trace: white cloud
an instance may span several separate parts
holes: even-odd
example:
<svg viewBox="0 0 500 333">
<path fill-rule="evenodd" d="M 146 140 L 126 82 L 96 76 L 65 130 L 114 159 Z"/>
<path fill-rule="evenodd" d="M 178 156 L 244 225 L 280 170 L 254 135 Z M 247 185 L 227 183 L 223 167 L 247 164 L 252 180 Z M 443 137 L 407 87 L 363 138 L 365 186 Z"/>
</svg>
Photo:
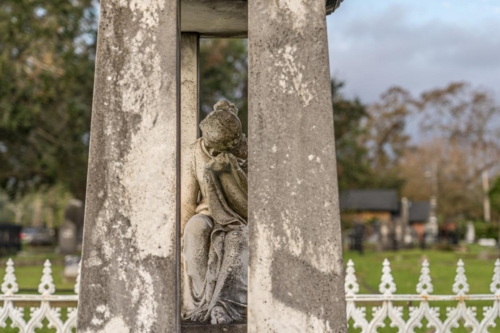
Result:
<svg viewBox="0 0 500 333">
<path fill-rule="evenodd" d="M 328 17 L 330 58 L 332 74 L 346 81 L 346 90 L 349 95 L 357 95 L 367 102 L 377 99 L 380 93 L 393 85 L 400 85 L 417 94 L 424 90 L 445 85 L 452 81 L 465 81 L 493 90 L 500 95 L 500 86 L 497 81 L 500 76 L 500 39 L 497 34 L 500 29 L 500 16 L 494 13 L 495 1 L 482 1 L 472 8 L 469 1 L 457 0 L 450 9 L 445 9 L 446 1 L 437 2 L 429 2 L 425 5 L 417 5 L 413 2 L 404 2 L 392 0 L 385 0 L 369 3 L 359 0 L 350 0 L 344 2 L 339 10 Z"/>
</svg>

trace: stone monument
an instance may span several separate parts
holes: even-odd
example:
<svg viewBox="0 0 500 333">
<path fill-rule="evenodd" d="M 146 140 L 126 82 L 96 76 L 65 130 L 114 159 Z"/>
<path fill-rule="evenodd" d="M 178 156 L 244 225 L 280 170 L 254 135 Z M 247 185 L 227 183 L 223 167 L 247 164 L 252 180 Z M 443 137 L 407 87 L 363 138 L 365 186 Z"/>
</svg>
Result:
<svg viewBox="0 0 500 333">
<path fill-rule="evenodd" d="M 182 178 L 182 210 L 186 213 L 181 216 L 182 246 L 183 262 L 185 269 L 184 287 L 189 289 L 183 303 L 184 310 L 183 318 L 203 322 L 209 321 L 213 324 L 225 324 L 246 319 L 247 297 L 248 233 L 247 219 L 248 207 L 247 147 L 235 105 L 226 101 L 221 101 L 214 106 L 214 110 L 201 123 L 202 137 L 194 142 L 185 156 L 187 160 L 187 171 Z"/>
<path fill-rule="evenodd" d="M 78 245 L 81 244 L 81 235 L 83 227 L 83 204 L 81 200 L 71 199 L 66 206 L 64 216 L 64 222 L 59 228 L 58 241 L 59 249 L 60 253 L 65 254 L 74 254 L 78 249 Z"/>
<path fill-rule="evenodd" d="M 465 240 L 467 244 L 474 244 L 475 242 L 475 229 L 474 224 L 472 221 L 468 221 L 466 227 Z"/>
<path fill-rule="evenodd" d="M 412 229 L 409 222 L 409 215 L 410 217 L 409 211 L 411 206 L 411 202 L 406 198 L 404 196 L 401 200 L 401 219 L 400 219 L 402 230 L 401 234 L 400 243 L 402 247 L 409 247 L 413 242 L 412 231 L 411 233 Z"/>
<path fill-rule="evenodd" d="M 341 237 L 325 15 L 339 6 L 340 1 L 258 0 L 147 0 L 102 0 L 101 4 L 92 125 L 78 322 L 78 333 L 184 332 L 347 332 L 345 307 Z M 225 100 L 216 104 L 212 113 L 200 124 L 202 137 L 198 139 L 198 49 L 199 37 L 249 37 L 249 128 L 248 147 L 233 105 Z"/>
<path fill-rule="evenodd" d="M 77 249 L 77 228 L 75 224 L 67 220 L 59 227 L 58 241 L 59 245 L 59 252 L 62 254 L 74 254 Z"/>
</svg>

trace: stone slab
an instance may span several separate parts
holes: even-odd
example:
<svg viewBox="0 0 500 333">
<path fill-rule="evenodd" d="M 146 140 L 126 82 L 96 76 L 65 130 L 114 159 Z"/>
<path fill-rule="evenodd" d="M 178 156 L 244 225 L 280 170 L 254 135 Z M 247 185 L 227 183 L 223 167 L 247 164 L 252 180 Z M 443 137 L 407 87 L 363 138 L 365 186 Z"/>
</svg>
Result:
<svg viewBox="0 0 500 333">
<path fill-rule="evenodd" d="M 181 32 L 196 32 L 200 34 L 204 37 L 241 37 L 246 36 L 248 28 L 248 13 L 246 0 L 181 0 Z"/>
<path fill-rule="evenodd" d="M 183 322 L 181 326 L 181 333 L 247 333 L 247 324 L 240 324 L 218 325 L 203 324 L 187 323 Z"/>
<path fill-rule="evenodd" d="M 249 207 L 250 250 L 248 305 L 248 333 L 280 332 L 347 332 L 341 237 L 329 65 L 324 1 L 254 0 L 249 2 Z"/>
<path fill-rule="evenodd" d="M 181 0 L 181 32 L 197 32 L 203 37 L 246 37 L 248 32 L 248 0 Z M 330 14 L 338 8 L 343 0 L 326 0 L 326 14 Z"/>
<path fill-rule="evenodd" d="M 178 77 L 179 28 L 178 23 L 178 0 L 149 0 L 145 2 L 132 0 L 102 0 L 101 3 L 92 119 L 80 297 L 78 309 L 78 333 L 176 332 L 178 325 L 176 254 L 177 149 Z"/>
</svg>

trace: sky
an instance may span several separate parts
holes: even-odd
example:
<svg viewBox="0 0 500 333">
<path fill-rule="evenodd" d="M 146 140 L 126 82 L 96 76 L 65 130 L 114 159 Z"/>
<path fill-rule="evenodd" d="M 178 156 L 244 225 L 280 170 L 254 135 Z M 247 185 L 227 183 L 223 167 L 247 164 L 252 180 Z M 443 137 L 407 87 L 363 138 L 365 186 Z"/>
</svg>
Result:
<svg viewBox="0 0 500 333">
<path fill-rule="evenodd" d="M 500 98 L 500 0 L 344 0 L 341 6 L 327 18 L 331 75 L 346 82 L 344 93 L 350 97 L 359 96 L 366 104 L 377 100 L 381 93 L 394 85 L 402 86 L 417 96 L 422 92 L 433 88 L 442 87 L 453 81 L 467 81 L 478 87 L 488 89 Z"/>
</svg>

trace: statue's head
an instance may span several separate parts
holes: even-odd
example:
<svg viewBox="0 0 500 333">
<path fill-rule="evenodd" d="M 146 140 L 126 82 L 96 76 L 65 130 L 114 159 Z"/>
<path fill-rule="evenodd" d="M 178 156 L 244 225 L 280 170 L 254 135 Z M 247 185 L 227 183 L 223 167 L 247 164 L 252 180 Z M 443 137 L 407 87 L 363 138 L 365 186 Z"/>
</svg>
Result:
<svg viewBox="0 0 500 333">
<path fill-rule="evenodd" d="M 236 108 L 233 104 L 226 101 L 221 101 L 214 106 L 215 110 L 208 115 L 200 124 L 200 128 L 202 132 L 203 139 L 206 146 L 213 149 L 218 152 L 223 152 L 228 151 L 239 145 L 242 137 L 242 128 L 241 123 L 234 111 L 230 111 L 232 105 L 237 112 Z M 222 104 L 228 107 L 220 108 L 221 102 L 225 102 L 229 104 Z"/>
</svg>

